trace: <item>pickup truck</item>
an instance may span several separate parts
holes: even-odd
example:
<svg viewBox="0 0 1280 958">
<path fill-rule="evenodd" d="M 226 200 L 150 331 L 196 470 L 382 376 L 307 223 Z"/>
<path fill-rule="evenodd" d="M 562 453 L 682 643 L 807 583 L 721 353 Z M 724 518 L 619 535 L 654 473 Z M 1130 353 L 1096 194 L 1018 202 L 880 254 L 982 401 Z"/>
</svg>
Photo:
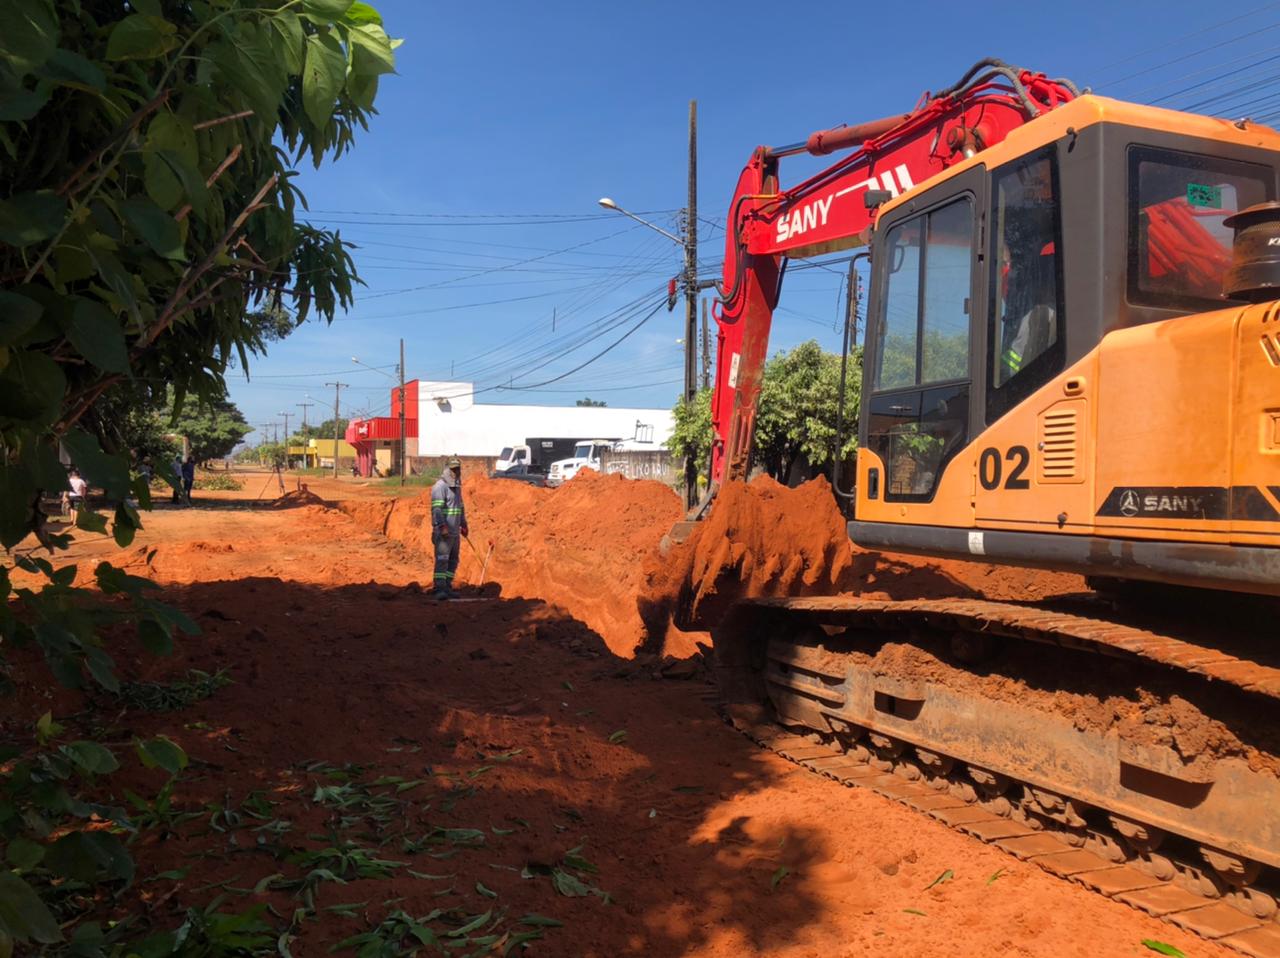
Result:
<svg viewBox="0 0 1280 958">
<path fill-rule="evenodd" d="M 495 470 L 490 473 L 490 478 L 501 479 L 509 479 L 523 482 L 538 487 L 544 487 L 548 484 L 546 474 L 532 471 L 526 464 L 519 463 L 510 466 L 503 470 Z"/>
</svg>

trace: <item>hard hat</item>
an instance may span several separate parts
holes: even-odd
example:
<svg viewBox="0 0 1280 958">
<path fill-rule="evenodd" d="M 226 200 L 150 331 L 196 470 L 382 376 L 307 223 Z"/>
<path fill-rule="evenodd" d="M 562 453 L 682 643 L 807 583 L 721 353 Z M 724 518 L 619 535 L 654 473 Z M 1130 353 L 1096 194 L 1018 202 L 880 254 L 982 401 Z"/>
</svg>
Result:
<svg viewBox="0 0 1280 958">
<path fill-rule="evenodd" d="M 456 456 L 452 456 L 447 460 L 446 467 L 450 469 L 460 469 L 462 465 L 461 460 Z"/>
</svg>

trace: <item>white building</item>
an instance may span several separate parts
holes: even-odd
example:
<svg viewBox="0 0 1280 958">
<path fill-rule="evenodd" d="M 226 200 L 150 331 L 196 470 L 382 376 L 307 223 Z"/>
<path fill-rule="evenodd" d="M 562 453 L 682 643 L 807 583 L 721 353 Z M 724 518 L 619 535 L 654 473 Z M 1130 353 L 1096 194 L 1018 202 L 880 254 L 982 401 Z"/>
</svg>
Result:
<svg viewBox="0 0 1280 958">
<path fill-rule="evenodd" d="M 553 437 L 583 439 L 650 439 L 655 449 L 663 449 L 674 428 L 671 409 L 522 405 L 477 401 L 473 382 L 412 381 L 405 384 L 405 431 L 408 456 L 420 458 L 453 455 L 494 459 L 504 447 L 522 444 L 527 437 Z M 345 438 L 356 447 L 361 472 L 367 475 L 374 464 L 383 472 L 395 468 L 399 433 L 399 387 L 391 387 L 391 416 L 351 421 Z"/>
<path fill-rule="evenodd" d="M 662 448 L 674 428 L 671 409 L 521 405 L 478 402 L 471 382 L 418 382 L 418 456 L 451 455 L 496 456 L 503 447 L 522 443 L 526 437 L 607 438 L 651 438 L 657 448 Z"/>
</svg>

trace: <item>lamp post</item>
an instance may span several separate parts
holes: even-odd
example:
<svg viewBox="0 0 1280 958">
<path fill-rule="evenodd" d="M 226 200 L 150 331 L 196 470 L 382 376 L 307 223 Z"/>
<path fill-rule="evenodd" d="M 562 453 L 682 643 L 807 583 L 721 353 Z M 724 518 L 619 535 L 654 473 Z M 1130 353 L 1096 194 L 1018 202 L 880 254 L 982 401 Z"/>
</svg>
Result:
<svg viewBox="0 0 1280 958">
<path fill-rule="evenodd" d="M 398 470 L 400 477 L 400 484 L 405 486 L 407 470 L 406 437 L 405 392 L 404 341 L 402 337 L 399 344 L 400 350 L 400 359 L 397 369 L 399 384 L 398 392 L 399 422 Z M 358 358 L 353 356 L 352 362 L 364 368 L 372 370 L 390 378 L 396 379 L 382 370 L 362 362 Z"/>
<path fill-rule="evenodd" d="M 665 236 L 682 247 L 684 251 L 683 283 L 686 303 L 685 343 L 685 402 L 691 406 L 697 399 L 697 297 L 700 289 L 713 283 L 700 284 L 697 277 L 697 192 L 696 188 L 697 166 L 697 100 L 691 100 L 689 105 L 688 202 L 683 211 L 683 237 L 679 237 L 660 227 L 624 209 L 608 196 L 597 201 L 604 208 L 618 212 Z M 691 454 L 685 460 L 686 505 L 691 508 L 697 503 L 697 464 Z"/>
</svg>

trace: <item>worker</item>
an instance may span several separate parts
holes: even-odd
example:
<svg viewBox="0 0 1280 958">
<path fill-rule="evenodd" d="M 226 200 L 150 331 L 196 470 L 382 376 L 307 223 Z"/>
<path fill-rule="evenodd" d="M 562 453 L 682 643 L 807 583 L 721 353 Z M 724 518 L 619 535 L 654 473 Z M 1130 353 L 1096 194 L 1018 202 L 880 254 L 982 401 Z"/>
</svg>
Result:
<svg viewBox="0 0 1280 958">
<path fill-rule="evenodd" d="M 71 468 L 69 476 L 69 482 L 70 490 L 68 503 L 72 511 L 76 511 L 86 504 L 88 491 L 87 483 L 76 468 Z"/>
<path fill-rule="evenodd" d="M 434 597 L 440 601 L 459 597 L 452 587 L 460 556 L 460 538 L 468 535 L 461 481 L 461 461 L 455 456 L 447 461 L 445 470 L 432 488 L 431 498 L 432 538 L 434 549 Z"/>
<path fill-rule="evenodd" d="M 173 485 L 172 500 L 172 504 L 180 504 L 183 500 L 183 460 L 181 454 L 175 454 L 170 465 L 171 480 Z"/>
<path fill-rule="evenodd" d="M 191 494 L 194 482 L 195 474 L 195 464 L 193 455 L 188 455 L 181 465 L 181 474 L 183 490 L 183 498 L 189 506 L 191 502 Z"/>
</svg>

